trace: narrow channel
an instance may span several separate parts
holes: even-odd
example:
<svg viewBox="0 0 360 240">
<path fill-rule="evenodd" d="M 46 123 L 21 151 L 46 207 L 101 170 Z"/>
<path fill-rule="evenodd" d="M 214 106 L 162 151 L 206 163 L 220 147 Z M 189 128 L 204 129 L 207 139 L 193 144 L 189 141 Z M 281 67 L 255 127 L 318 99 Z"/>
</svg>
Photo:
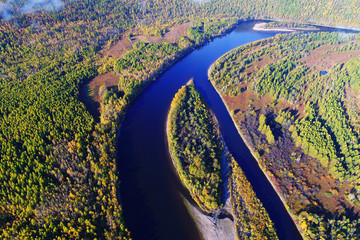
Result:
<svg viewBox="0 0 360 240">
<path fill-rule="evenodd" d="M 210 65 L 223 54 L 238 46 L 258 40 L 274 36 L 276 32 L 261 32 L 253 31 L 252 28 L 255 22 L 245 22 L 229 34 L 216 39 L 191 53 L 166 71 L 159 79 L 149 86 L 130 108 L 120 130 L 118 145 L 118 166 L 121 183 L 120 188 L 121 201 L 125 220 L 134 240 L 162 239 L 166 240 L 185 239 L 202 239 L 185 205 L 183 196 L 187 195 L 174 171 L 168 152 L 166 139 L 165 124 L 168 111 L 172 98 L 181 86 L 185 84 L 191 78 L 206 100 L 219 121 L 220 129 L 228 148 L 244 171 L 259 198 L 263 203 L 275 225 L 280 239 L 301 239 L 299 232 L 273 188 L 264 175 L 239 135 L 221 99 L 207 78 L 207 72 Z"/>
</svg>

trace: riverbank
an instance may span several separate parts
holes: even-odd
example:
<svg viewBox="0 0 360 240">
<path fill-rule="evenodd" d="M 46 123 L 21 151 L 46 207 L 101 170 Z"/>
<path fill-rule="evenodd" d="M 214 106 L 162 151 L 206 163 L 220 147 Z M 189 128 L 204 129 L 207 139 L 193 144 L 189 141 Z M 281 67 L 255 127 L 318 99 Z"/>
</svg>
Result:
<svg viewBox="0 0 360 240">
<path fill-rule="evenodd" d="M 216 216 L 215 217 L 206 215 L 200 211 L 187 200 L 184 198 L 185 203 L 189 210 L 198 228 L 202 235 L 203 239 L 208 240 L 236 240 L 235 225 L 235 221 L 229 218 L 229 216 L 220 218 Z M 223 211 L 227 213 L 232 212 L 232 210 L 230 202 L 230 198 L 228 198 L 223 208 L 218 211 Z"/>
<path fill-rule="evenodd" d="M 231 240 L 237 240 L 235 229 L 234 213 L 232 211 L 232 207 L 230 203 L 230 195 L 227 187 L 228 179 L 224 179 L 224 171 L 229 167 L 224 165 L 229 163 L 223 163 L 225 157 L 223 153 L 222 166 L 221 170 L 222 172 L 222 176 L 224 183 L 223 194 L 226 198 L 224 202 L 224 206 L 220 209 L 210 214 L 205 213 L 199 209 L 199 206 L 195 206 L 196 202 L 193 204 L 187 199 L 183 196 L 184 202 L 197 226 L 203 238 L 207 240 L 220 240 L 224 239 Z M 176 171 L 176 175 L 180 178 L 181 183 L 184 188 L 187 189 L 180 176 L 178 167 L 173 156 L 171 149 L 169 145 L 169 131 L 170 117 L 171 107 L 168 111 L 165 129 L 167 138 L 168 150 L 172 163 L 174 171 Z M 220 140 L 224 146 L 224 149 L 226 149 L 225 143 L 223 142 L 222 137 L 219 131 L 218 123 L 216 118 L 213 114 L 214 121 L 216 125 L 216 128 L 220 136 Z M 192 83 L 192 79 L 185 84 L 188 85 Z"/>
<path fill-rule="evenodd" d="M 189 79 L 193 77 L 196 85 L 210 105 L 218 105 L 222 110 L 214 110 L 217 119 L 230 127 L 231 123 L 227 112 L 216 92 L 208 81 L 206 72 L 211 64 L 223 54 L 240 45 L 274 35 L 274 33 L 259 33 L 251 30 L 255 22 L 241 24 L 239 28 L 227 36 L 212 41 L 180 61 L 172 68 L 167 71 L 147 89 L 128 110 L 122 125 L 118 146 L 119 164 L 121 183 L 120 187 L 125 219 L 135 239 L 149 239 L 156 235 L 158 239 L 201 239 L 199 231 L 189 212 L 185 207 L 182 195 L 185 195 L 189 200 L 188 194 L 182 186 L 178 178 L 174 173 L 166 142 L 165 123 L 171 100 L 180 87 L 186 84 Z M 279 209 L 281 215 L 274 218 L 287 220 L 278 225 L 281 232 L 287 232 L 282 236 L 299 236 L 293 231 L 295 227 L 285 209 Z M 271 200 L 275 194 L 271 186 L 263 176 L 261 176 L 261 185 L 266 186 L 265 193 L 269 189 Z M 274 209 L 278 209 L 278 205 L 284 206 L 280 200 L 274 198 Z M 234 127 L 231 132 L 225 134 L 235 135 L 237 139 L 241 139 Z M 256 165 L 257 174 L 262 174 Z M 240 148 L 246 148 L 245 144 Z M 222 116 L 223 112 L 226 119 Z"/>
<path fill-rule="evenodd" d="M 127 102 L 123 101 L 117 101 L 124 105 L 119 107 L 121 108 L 114 107 L 112 112 L 110 109 L 110 112 L 109 118 L 105 117 L 101 112 L 100 108 L 104 110 L 111 106 L 113 104 L 99 106 L 101 103 L 100 97 L 98 102 L 93 101 L 92 95 L 89 90 L 89 86 L 91 83 L 92 79 L 80 87 L 80 98 L 87 108 L 92 114 L 96 122 L 101 122 L 101 129 L 107 129 L 108 131 L 107 136 L 102 144 L 105 149 L 115 149 L 112 147 L 119 144 L 120 128 L 124 121 L 129 109 L 149 86 L 153 83 L 167 70 L 195 50 L 207 44 L 214 39 L 220 36 L 224 36 L 238 26 L 239 22 L 237 22 L 222 30 L 217 34 L 199 44 L 193 44 L 172 55 L 153 71 L 151 73 L 147 78 L 142 78 L 143 80 L 137 90 Z M 120 192 L 119 186 L 121 182 L 117 180 L 113 182 L 116 187 L 116 194 L 119 204 L 118 206 L 123 208 L 123 192 Z M 108 161 L 114 164 L 117 166 L 111 169 L 119 169 L 119 163 L 114 159 L 119 158 L 118 156 Z M 117 89 L 111 86 L 108 90 L 117 91 Z M 127 220 L 125 220 L 125 226 L 131 226 L 131 223 L 127 224 Z M 194 229 L 192 236 L 197 236 Z M 118 155 L 118 147 L 116 148 L 117 153 L 113 156 Z M 125 174 L 119 174 L 120 179 Z M 98 134 L 104 134 L 103 132 L 99 131 Z M 113 143 L 110 139 L 116 140 Z M 179 224 L 174 224 L 174 226 L 179 226 Z M 191 229 L 188 226 L 187 229 Z"/>
<path fill-rule="evenodd" d="M 213 215 L 220 209 L 222 204 L 221 199 L 222 194 L 221 173 L 221 161 L 223 149 L 219 137 L 219 133 L 216 127 L 214 118 L 208 106 L 191 80 L 187 85 L 182 86 L 175 95 L 171 103 L 171 107 L 168 116 L 167 132 L 168 144 L 171 150 L 173 162 L 176 166 L 178 175 L 191 194 L 197 205 L 204 213 Z"/>
<path fill-rule="evenodd" d="M 288 28 L 283 27 L 281 28 L 266 28 L 266 24 L 268 23 L 265 22 L 261 22 L 263 23 L 258 23 L 254 25 L 253 30 L 256 31 L 268 31 L 285 32 L 295 32 L 295 30 Z"/>
<path fill-rule="evenodd" d="M 243 141 L 251 153 L 251 154 L 256 161 L 259 167 L 266 178 L 273 188 L 277 195 L 280 199 L 286 209 L 288 213 L 302 237 L 304 240 L 304 236 L 300 228 L 297 223 L 297 219 L 295 215 L 291 212 L 289 206 L 288 206 L 286 201 L 278 190 L 275 184 L 271 179 L 271 178 L 261 164 L 258 155 L 252 145 L 248 141 L 244 134 L 241 130 L 236 121 L 233 115 L 230 110 L 228 105 L 223 96 L 210 79 L 210 74 L 214 65 L 215 64 L 217 60 L 213 63 L 212 63 L 208 70 L 208 79 L 213 86 L 215 90 L 218 94 L 227 110 L 238 133 L 241 137 Z M 217 59 L 220 59 L 228 53 L 225 53 L 224 55 Z"/>
<path fill-rule="evenodd" d="M 212 41 L 213 39 L 224 36 L 235 29 L 237 27 L 244 21 L 238 20 L 227 28 L 223 29 L 219 32 L 208 39 L 206 39 L 199 43 L 192 42 L 192 44 L 169 56 L 158 68 L 150 72 L 149 76 L 142 78 L 138 79 L 141 83 L 137 92 L 132 95 L 130 101 L 126 103 L 120 111 L 115 109 L 113 115 L 117 115 L 118 119 L 116 123 L 118 129 L 120 128 L 122 120 L 125 115 L 127 110 L 136 100 L 142 93 L 146 89 L 163 74 L 166 70 L 170 68 L 185 57 L 191 53 L 195 50 L 200 48 Z M 98 95 L 98 88 L 103 84 L 102 80 L 100 85 L 93 82 L 99 77 L 116 73 L 107 72 L 97 76 L 86 83 L 79 87 L 79 97 L 81 102 L 86 106 L 87 110 L 91 113 L 97 123 L 102 117 L 101 109 L 104 105 Z M 112 83 L 106 87 L 112 88 L 118 85 L 112 79 Z M 120 78 L 117 74 L 117 78 Z"/>
<path fill-rule="evenodd" d="M 296 27 L 292 28 L 288 27 L 269 27 L 265 26 L 269 23 L 265 22 L 261 22 L 254 25 L 253 30 L 256 31 L 266 31 L 283 32 L 288 32 L 305 31 L 319 31 L 319 28 L 313 27 L 306 28 Z"/>
<path fill-rule="evenodd" d="M 190 192 L 192 197 L 188 198 L 190 201 L 195 200 L 197 204 L 191 205 L 199 209 L 196 211 L 192 210 L 194 220 L 200 231 L 207 236 L 205 239 L 229 239 L 232 235 L 241 239 L 246 236 L 252 236 L 256 239 L 278 239 L 272 222 L 262 203 L 257 197 L 241 168 L 237 164 L 230 153 L 220 132 L 220 128 L 217 119 L 210 111 L 209 107 L 204 106 L 208 104 L 202 100 L 198 92 L 193 85 L 187 86 L 185 85 L 179 90 L 171 104 L 171 108 L 168 114 L 167 127 L 168 143 L 172 161 L 182 182 Z M 207 192 L 221 194 L 214 197 L 221 199 L 216 208 L 211 204 L 211 198 L 208 198 Z M 193 142 L 197 142 L 197 145 L 189 145 L 188 138 Z M 216 152 L 216 161 L 214 161 L 215 155 L 210 158 L 207 156 Z M 196 105 L 200 105 L 208 110 L 204 111 Z M 184 122 L 188 123 L 191 122 L 190 127 L 184 126 Z M 202 127 L 198 128 L 194 127 L 201 122 Z M 182 154 L 182 152 L 189 152 L 190 148 L 191 154 Z M 214 142 L 209 140 L 209 138 L 215 138 Z M 229 234 L 230 229 L 233 229 L 233 233 Z M 207 122 L 210 122 L 210 130 Z M 226 219 L 223 221 L 217 221 L 221 219 Z M 202 121 L 207 118 L 209 121 Z M 194 149 L 201 149 L 200 152 Z M 202 177 L 199 177 L 199 170 Z M 216 175 L 212 175 L 215 171 Z M 207 206 L 211 206 L 210 210 Z"/>
</svg>

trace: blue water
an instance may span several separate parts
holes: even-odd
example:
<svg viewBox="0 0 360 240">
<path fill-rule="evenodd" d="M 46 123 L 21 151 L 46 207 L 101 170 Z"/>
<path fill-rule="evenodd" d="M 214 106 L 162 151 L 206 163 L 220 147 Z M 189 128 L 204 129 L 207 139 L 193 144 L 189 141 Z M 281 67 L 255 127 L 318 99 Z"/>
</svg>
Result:
<svg viewBox="0 0 360 240">
<path fill-rule="evenodd" d="M 282 203 L 238 134 L 234 125 L 221 99 L 208 80 L 207 73 L 209 66 L 223 54 L 238 46 L 261 39 L 270 37 L 276 34 L 272 32 L 257 32 L 252 30 L 253 22 L 248 22 L 242 24 L 235 30 L 223 37 L 216 39 L 191 53 L 169 69 L 155 82 L 146 89 L 129 110 L 120 130 L 118 146 L 118 167 L 121 179 L 120 192 L 125 221 L 134 239 L 162 239 L 166 240 L 185 239 L 202 239 L 184 203 L 182 195 L 189 199 L 187 191 L 181 184 L 174 170 L 168 151 L 166 139 L 165 124 L 168 110 L 173 97 L 180 87 L 185 84 L 190 78 L 194 78 L 194 84 L 199 89 L 218 119 L 221 132 L 230 151 L 243 169 L 248 179 L 251 183 L 257 195 L 263 203 L 275 225 L 280 239 L 302 239 Z"/>
</svg>

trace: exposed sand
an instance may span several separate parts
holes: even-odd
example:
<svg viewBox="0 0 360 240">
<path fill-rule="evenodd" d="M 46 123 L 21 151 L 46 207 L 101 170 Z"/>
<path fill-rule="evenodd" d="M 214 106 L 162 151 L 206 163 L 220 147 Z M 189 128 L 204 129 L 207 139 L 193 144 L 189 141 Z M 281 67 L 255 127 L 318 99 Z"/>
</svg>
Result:
<svg viewBox="0 0 360 240">
<path fill-rule="evenodd" d="M 230 202 L 230 196 L 227 188 L 227 184 L 225 184 L 226 200 L 223 208 L 218 211 L 220 217 L 213 217 L 203 213 L 197 208 L 190 203 L 185 197 L 183 197 L 184 201 L 198 228 L 204 240 L 236 240 L 235 225 L 235 219 Z M 170 108 L 167 117 L 166 125 L 166 129 L 167 139 L 169 136 Z M 174 161 L 170 147 L 167 147 L 174 166 L 176 170 L 177 169 L 176 165 Z M 223 165 L 228 164 L 222 161 L 222 170 L 227 171 Z M 193 79 L 190 79 L 185 85 L 190 85 Z M 216 124 L 218 120 L 215 118 Z M 221 141 L 223 137 L 220 135 Z M 227 149 L 225 145 L 225 149 Z"/>
<path fill-rule="evenodd" d="M 196 223 L 198 228 L 202 235 L 204 240 L 236 240 L 235 227 L 235 223 L 231 218 L 227 217 L 221 219 L 212 217 L 204 214 L 200 212 L 197 208 L 193 206 L 185 199 L 186 204 Z M 228 199 L 225 205 L 221 211 L 226 211 L 227 213 L 231 213 L 230 199 Z"/>
<path fill-rule="evenodd" d="M 258 31 L 275 31 L 279 32 L 277 31 L 288 32 L 294 32 L 295 30 L 287 28 L 267 28 L 264 26 L 268 23 L 264 22 L 262 23 L 258 23 L 254 25 L 253 30 Z"/>
<path fill-rule="evenodd" d="M 308 27 L 303 28 L 299 27 L 293 27 L 295 28 L 287 27 L 270 28 L 266 28 L 266 22 L 262 22 L 264 23 L 258 23 L 254 25 L 253 30 L 258 31 L 270 31 L 283 32 L 287 32 L 304 31 L 318 31 L 319 29 L 320 28 L 310 26 Z"/>
</svg>

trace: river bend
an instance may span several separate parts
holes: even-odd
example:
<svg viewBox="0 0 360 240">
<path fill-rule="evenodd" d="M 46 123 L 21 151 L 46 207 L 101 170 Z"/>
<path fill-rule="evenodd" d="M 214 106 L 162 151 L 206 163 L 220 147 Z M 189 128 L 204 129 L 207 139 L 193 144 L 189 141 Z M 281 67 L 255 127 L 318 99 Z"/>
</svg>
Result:
<svg viewBox="0 0 360 240">
<path fill-rule="evenodd" d="M 279 239 L 301 239 L 300 235 L 281 201 L 239 135 L 220 97 L 208 80 L 207 72 L 212 63 L 225 53 L 238 46 L 258 40 L 274 36 L 276 32 L 261 32 L 253 31 L 252 28 L 255 22 L 246 22 L 227 35 L 217 38 L 189 54 L 162 74 L 160 78 L 147 88 L 129 109 L 125 119 L 121 127 L 118 142 L 118 166 L 121 183 L 120 188 L 121 200 L 125 222 L 135 240 L 163 239 L 168 240 L 182 240 L 201 239 L 201 236 L 184 202 L 183 197 L 189 198 L 187 191 L 183 188 L 173 167 L 168 151 L 165 127 L 168 110 L 173 97 L 180 87 L 185 84 L 190 78 L 194 78 L 194 83 L 206 100 L 219 122 L 221 132 L 228 148 L 243 170 L 257 195 L 264 205 L 276 227 Z"/>
</svg>

